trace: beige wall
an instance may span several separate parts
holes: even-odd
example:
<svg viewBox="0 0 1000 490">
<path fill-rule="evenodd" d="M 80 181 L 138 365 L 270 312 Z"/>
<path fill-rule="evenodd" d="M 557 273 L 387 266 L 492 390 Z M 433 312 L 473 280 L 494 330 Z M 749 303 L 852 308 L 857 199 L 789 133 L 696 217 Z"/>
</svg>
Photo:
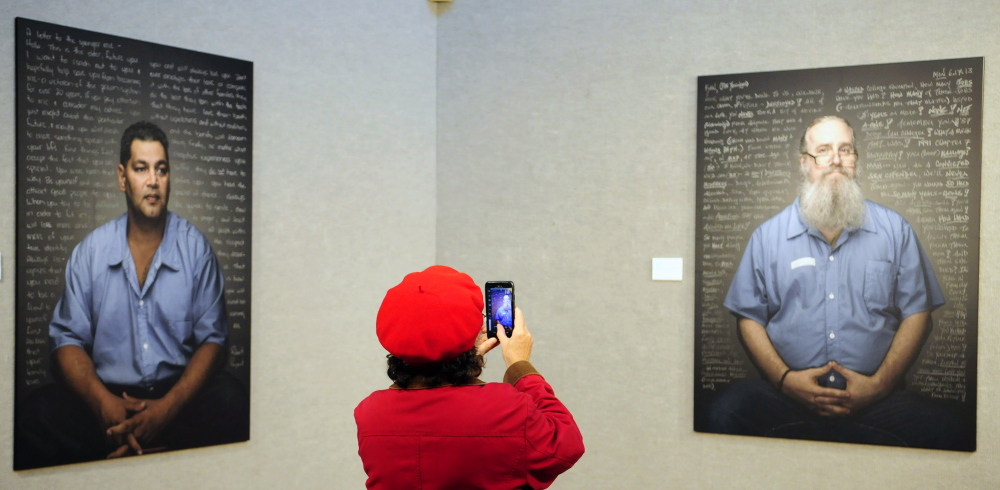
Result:
<svg viewBox="0 0 1000 490">
<path fill-rule="evenodd" d="M 1000 397 L 992 388 L 1000 339 L 988 319 L 998 317 L 997 263 L 985 246 L 981 263 L 979 452 L 967 454 L 706 435 L 692 433 L 695 104 L 697 75 L 979 56 L 986 56 L 982 243 L 998 236 L 998 147 L 997 70 L 990 61 L 1000 53 L 997 20 L 1000 8 L 991 2 L 875 1 L 739 1 L 456 0 L 439 15 L 423 0 L 246 2 L 178 1 L 153 7 L 117 0 L 59 3 L 7 0 L 0 11 L 0 119 L 0 249 L 0 325 L 14 326 L 14 162 L 13 17 L 19 16 L 249 60 L 255 63 L 253 347 L 252 441 L 243 444 L 30 472 L 0 471 L 0 488 L 192 487 L 205 479 L 214 488 L 359 488 L 363 481 L 351 410 L 370 390 L 386 385 L 381 350 L 371 330 L 381 296 L 406 273 L 438 261 L 469 271 L 476 280 L 513 279 L 536 343 L 534 360 L 581 423 L 589 453 L 552 488 L 782 487 L 996 487 L 1000 426 L 993 419 Z M 685 282 L 652 283 L 650 257 L 685 257 Z M 0 335 L 0 392 L 13 393 L 13 335 Z M 0 397 L 0 466 L 11 459 L 11 399 Z M 503 361 L 492 354 L 485 378 L 499 380 Z"/>
</svg>

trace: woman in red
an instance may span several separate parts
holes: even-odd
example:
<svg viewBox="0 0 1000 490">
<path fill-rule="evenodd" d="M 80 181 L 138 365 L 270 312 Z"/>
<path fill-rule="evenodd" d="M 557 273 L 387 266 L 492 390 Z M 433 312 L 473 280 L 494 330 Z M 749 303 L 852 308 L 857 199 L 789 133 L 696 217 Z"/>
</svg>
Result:
<svg viewBox="0 0 1000 490">
<path fill-rule="evenodd" d="M 547 488 L 559 474 L 569 469 L 585 452 L 581 434 L 570 412 L 555 396 L 551 387 L 529 362 L 533 342 L 519 308 L 515 308 L 513 333 L 508 339 L 501 328 L 497 338 L 486 339 L 482 313 L 483 294 L 468 275 L 441 265 L 407 275 L 401 283 L 388 291 L 378 313 L 376 328 L 380 342 L 388 351 L 388 375 L 395 383 L 388 389 L 374 392 L 355 408 L 360 454 L 367 476 L 367 488 L 486 489 Z M 477 378 L 484 364 L 483 355 L 499 344 L 507 367 L 503 383 L 485 383 Z"/>
</svg>

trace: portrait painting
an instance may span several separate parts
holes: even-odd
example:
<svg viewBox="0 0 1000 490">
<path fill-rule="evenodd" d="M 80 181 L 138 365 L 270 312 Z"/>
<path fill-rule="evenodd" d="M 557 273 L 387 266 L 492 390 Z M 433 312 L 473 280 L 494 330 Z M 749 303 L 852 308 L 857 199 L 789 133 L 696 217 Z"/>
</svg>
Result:
<svg viewBox="0 0 1000 490">
<path fill-rule="evenodd" d="M 14 469 L 22 470 L 238 442 L 249 440 L 252 138 L 253 65 L 249 62 L 18 17 L 16 24 L 17 233 Z"/>
<path fill-rule="evenodd" d="M 963 451 L 976 449 L 976 418 L 980 188 L 982 157 L 983 58 L 971 58 L 698 77 L 694 427 L 697 432 Z"/>
</svg>

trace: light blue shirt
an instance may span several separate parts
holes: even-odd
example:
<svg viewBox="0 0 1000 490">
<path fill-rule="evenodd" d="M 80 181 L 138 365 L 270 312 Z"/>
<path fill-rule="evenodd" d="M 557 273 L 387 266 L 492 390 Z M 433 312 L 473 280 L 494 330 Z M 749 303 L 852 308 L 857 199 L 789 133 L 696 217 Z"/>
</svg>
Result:
<svg viewBox="0 0 1000 490">
<path fill-rule="evenodd" d="M 144 285 L 138 284 L 135 266 L 127 242 L 127 218 L 125 214 L 97 228 L 76 246 L 66 266 L 66 288 L 54 311 L 49 330 L 51 351 L 67 345 L 75 345 L 85 350 L 92 358 L 97 374 L 104 383 L 147 387 L 156 382 L 181 375 L 197 348 L 206 342 L 225 345 L 228 333 L 224 294 L 224 281 L 215 255 L 204 235 L 186 220 L 168 211 L 164 237 L 154 256 Z"/>
<path fill-rule="evenodd" d="M 778 353 L 790 368 L 797 370 L 821 366 L 832 360 L 861 373 L 871 375 L 880 367 L 902 319 L 914 314 L 933 310 L 944 304 L 944 298 L 928 259 L 909 224 L 895 211 L 866 200 L 866 216 L 861 228 L 845 230 L 832 248 L 819 231 L 804 222 L 797 198 L 794 203 L 761 225 L 752 235 L 724 302 L 725 306 L 735 315 L 753 320 L 765 326 L 768 335 Z"/>
</svg>

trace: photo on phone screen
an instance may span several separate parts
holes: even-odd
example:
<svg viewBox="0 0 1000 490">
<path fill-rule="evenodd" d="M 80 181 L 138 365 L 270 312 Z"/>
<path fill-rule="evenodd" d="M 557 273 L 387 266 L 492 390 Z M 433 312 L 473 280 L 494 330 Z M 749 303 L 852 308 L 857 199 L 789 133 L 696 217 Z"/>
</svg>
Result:
<svg viewBox="0 0 1000 490">
<path fill-rule="evenodd" d="M 505 331 L 507 337 L 510 337 L 513 329 L 514 303 L 514 286 L 512 281 L 491 281 L 486 283 L 485 291 L 485 295 L 487 322 L 487 333 L 488 337 L 496 337 L 497 333 L 497 324 L 502 325 Z"/>
</svg>

